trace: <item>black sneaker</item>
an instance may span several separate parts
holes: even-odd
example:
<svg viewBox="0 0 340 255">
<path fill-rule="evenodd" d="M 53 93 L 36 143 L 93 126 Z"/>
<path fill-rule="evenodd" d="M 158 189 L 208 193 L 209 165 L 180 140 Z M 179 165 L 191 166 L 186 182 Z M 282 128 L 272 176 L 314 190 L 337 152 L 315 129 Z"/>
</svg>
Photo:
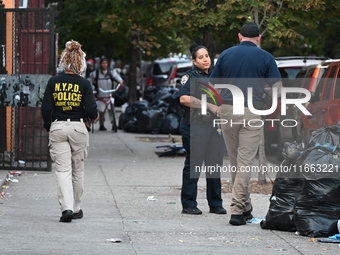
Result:
<svg viewBox="0 0 340 255">
<path fill-rule="evenodd" d="M 83 212 L 81 208 L 78 213 L 74 213 L 73 215 L 73 219 L 79 219 L 83 218 Z"/>
<path fill-rule="evenodd" d="M 231 215 L 231 217 L 229 223 L 229 224 L 237 226 L 242 225 L 246 225 L 246 222 L 243 216 L 244 215 Z"/>
<path fill-rule="evenodd" d="M 202 214 L 202 211 L 196 207 L 189 207 L 187 208 L 183 208 L 182 213 L 185 214 L 190 214 L 197 215 Z"/>
<path fill-rule="evenodd" d="M 221 214 L 227 214 L 226 208 L 225 210 L 223 207 L 211 207 L 209 211 L 210 213 Z"/>
<path fill-rule="evenodd" d="M 100 125 L 99 130 L 102 131 L 107 131 L 107 129 L 102 125 Z"/>
<path fill-rule="evenodd" d="M 252 213 L 251 215 L 252 210 L 252 206 L 251 209 L 249 211 L 245 212 L 243 212 L 243 216 L 245 220 L 246 221 L 251 220 L 253 217 Z"/>
<path fill-rule="evenodd" d="M 73 217 L 73 211 L 71 210 L 66 210 L 62 212 L 62 215 L 60 219 L 60 222 L 71 222 Z"/>
</svg>

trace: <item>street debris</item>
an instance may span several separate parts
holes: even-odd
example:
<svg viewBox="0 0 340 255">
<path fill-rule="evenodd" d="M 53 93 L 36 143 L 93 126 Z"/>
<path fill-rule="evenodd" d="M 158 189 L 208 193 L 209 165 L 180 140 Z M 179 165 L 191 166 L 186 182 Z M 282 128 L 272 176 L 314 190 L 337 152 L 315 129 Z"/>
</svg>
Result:
<svg viewBox="0 0 340 255">
<path fill-rule="evenodd" d="M 20 181 L 18 179 L 6 178 L 6 179 L 7 182 L 11 182 L 16 183 Z"/>
<path fill-rule="evenodd" d="M 106 239 L 106 242 L 117 243 L 123 242 L 122 241 L 122 239 L 118 238 L 109 238 L 111 239 Z"/>
<path fill-rule="evenodd" d="M 261 222 L 262 221 L 266 219 L 264 218 L 253 218 L 247 221 L 249 223 L 260 224 Z"/>
<path fill-rule="evenodd" d="M 163 152 L 156 152 L 157 155 L 158 153 L 158 157 L 163 157 L 168 156 L 172 157 L 173 156 L 182 156 L 186 154 L 186 152 L 184 148 L 183 147 L 182 143 L 173 143 L 173 144 L 157 146 L 156 148 L 165 148 Z"/>
<path fill-rule="evenodd" d="M 327 237 L 329 238 L 320 239 L 318 240 L 319 242 L 334 243 L 340 243 L 340 234 L 336 234 L 332 236 Z"/>
<path fill-rule="evenodd" d="M 147 201 L 155 201 L 158 199 L 154 198 L 154 197 L 155 196 L 148 196 Z"/>
<path fill-rule="evenodd" d="M 19 165 L 25 165 L 26 163 L 26 162 L 22 160 L 18 160 Z"/>
<path fill-rule="evenodd" d="M 9 171 L 8 173 L 8 177 L 16 177 L 21 176 L 21 172 L 17 171 L 19 172 L 12 171 Z"/>
</svg>

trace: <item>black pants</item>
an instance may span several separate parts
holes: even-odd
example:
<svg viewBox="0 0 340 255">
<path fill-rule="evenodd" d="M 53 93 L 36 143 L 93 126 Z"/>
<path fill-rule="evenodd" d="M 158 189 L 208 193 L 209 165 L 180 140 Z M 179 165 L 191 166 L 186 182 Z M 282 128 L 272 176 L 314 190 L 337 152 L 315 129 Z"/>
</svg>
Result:
<svg viewBox="0 0 340 255">
<path fill-rule="evenodd" d="M 205 172 L 206 174 L 207 198 L 209 207 L 217 207 L 222 206 L 221 185 L 220 172 L 207 172 L 209 167 L 216 168 L 217 165 L 222 166 L 223 162 L 223 158 L 225 151 L 225 144 L 222 136 L 217 133 L 216 128 L 212 127 L 212 123 L 204 123 L 193 120 L 190 130 L 183 128 L 183 123 L 181 123 L 182 140 L 183 146 L 187 153 L 186 158 L 184 163 L 181 196 L 182 207 L 184 208 L 197 206 L 197 184 L 200 176 L 200 172 Z M 202 166 L 204 162 L 204 168 Z"/>
</svg>

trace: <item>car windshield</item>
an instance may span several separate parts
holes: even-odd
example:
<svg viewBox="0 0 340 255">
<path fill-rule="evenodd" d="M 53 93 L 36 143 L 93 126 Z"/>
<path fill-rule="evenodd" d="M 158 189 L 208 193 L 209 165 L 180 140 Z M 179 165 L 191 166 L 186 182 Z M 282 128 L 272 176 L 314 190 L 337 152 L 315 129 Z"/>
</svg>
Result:
<svg viewBox="0 0 340 255">
<path fill-rule="evenodd" d="M 295 78 L 301 69 L 301 67 L 298 67 L 294 68 L 279 68 L 279 70 L 281 74 L 282 78 L 286 78 L 293 79 Z"/>
<path fill-rule="evenodd" d="M 171 68 L 174 64 L 174 62 L 166 62 L 162 63 L 154 63 L 153 74 L 154 75 L 159 75 L 168 74 L 170 72 Z"/>
<path fill-rule="evenodd" d="M 279 68 L 280 73 L 282 78 L 285 78 L 282 80 L 283 86 L 287 87 L 291 87 L 294 80 L 301 69 L 301 67 L 295 67 L 293 68 Z"/>
</svg>

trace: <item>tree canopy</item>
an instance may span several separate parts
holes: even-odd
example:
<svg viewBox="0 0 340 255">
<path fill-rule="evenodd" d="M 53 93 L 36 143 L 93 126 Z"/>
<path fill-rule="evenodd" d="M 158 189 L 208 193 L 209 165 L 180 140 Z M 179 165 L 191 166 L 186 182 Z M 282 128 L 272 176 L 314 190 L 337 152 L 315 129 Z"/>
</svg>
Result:
<svg viewBox="0 0 340 255">
<path fill-rule="evenodd" d="M 246 21 L 253 21 L 258 24 L 263 37 L 261 47 L 270 52 L 275 56 L 292 55 L 321 55 L 335 58 L 340 56 L 339 43 L 337 31 L 340 26 L 340 18 L 336 15 L 340 7 L 340 3 L 336 0 L 191 0 L 174 0 L 170 1 L 156 0 L 69 0 L 63 2 L 59 9 L 57 24 L 61 47 L 68 40 L 73 39 L 81 42 L 85 51 L 91 57 L 104 55 L 109 58 L 118 59 L 131 64 L 133 70 L 141 60 L 150 60 L 161 57 L 165 57 L 170 53 L 185 53 L 192 41 L 207 46 L 211 57 L 225 49 L 238 43 L 237 33 Z M 132 81 L 135 79 L 132 69 Z"/>
</svg>

